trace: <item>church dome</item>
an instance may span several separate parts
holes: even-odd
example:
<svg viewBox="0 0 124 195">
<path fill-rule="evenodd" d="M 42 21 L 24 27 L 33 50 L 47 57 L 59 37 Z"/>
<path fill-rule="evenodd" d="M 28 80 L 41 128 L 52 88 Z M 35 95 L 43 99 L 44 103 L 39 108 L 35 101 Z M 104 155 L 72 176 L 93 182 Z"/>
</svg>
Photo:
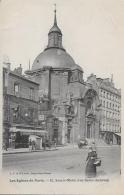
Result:
<svg viewBox="0 0 124 195">
<path fill-rule="evenodd" d="M 54 11 L 54 23 L 48 34 L 48 44 L 45 50 L 36 57 L 32 66 L 32 70 L 34 71 L 38 69 L 42 69 L 43 67 L 48 66 L 55 68 L 68 68 L 72 69 L 76 67 L 77 69 L 78 67 L 73 59 L 66 51 L 63 47 L 62 42 L 62 33 L 57 24 L 56 12 L 56 8 Z"/>
<path fill-rule="evenodd" d="M 32 66 L 32 70 L 36 70 L 44 67 L 45 66 L 50 66 L 54 68 L 71 68 L 75 66 L 75 63 L 72 57 L 65 51 L 59 48 L 50 48 L 46 50 L 45 50 L 36 57 Z"/>
</svg>

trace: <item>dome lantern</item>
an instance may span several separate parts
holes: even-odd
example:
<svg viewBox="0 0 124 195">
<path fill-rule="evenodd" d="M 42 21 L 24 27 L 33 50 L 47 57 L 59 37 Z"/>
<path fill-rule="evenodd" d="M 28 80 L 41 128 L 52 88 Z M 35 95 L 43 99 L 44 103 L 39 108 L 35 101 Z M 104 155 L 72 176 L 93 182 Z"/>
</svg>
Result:
<svg viewBox="0 0 124 195">
<path fill-rule="evenodd" d="M 54 18 L 54 22 L 53 26 L 50 30 L 48 34 L 48 45 L 46 49 L 45 50 L 49 49 L 50 48 L 59 48 L 65 50 L 62 45 L 62 33 L 57 24 L 56 9 L 56 5 L 55 3 Z"/>
</svg>

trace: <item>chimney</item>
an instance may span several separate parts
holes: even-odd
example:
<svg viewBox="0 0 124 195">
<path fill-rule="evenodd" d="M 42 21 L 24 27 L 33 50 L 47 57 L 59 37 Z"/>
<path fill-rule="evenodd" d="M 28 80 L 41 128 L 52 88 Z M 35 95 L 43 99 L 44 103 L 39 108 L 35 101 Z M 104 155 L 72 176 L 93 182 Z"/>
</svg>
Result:
<svg viewBox="0 0 124 195">
<path fill-rule="evenodd" d="M 14 72 L 17 74 L 22 75 L 22 65 L 20 63 L 20 66 L 18 68 L 14 69 Z"/>
<path fill-rule="evenodd" d="M 11 68 L 11 63 L 9 62 L 3 62 L 3 67 L 5 67 L 9 72 Z"/>
<path fill-rule="evenodd" d="M 11 68 L 11 64 L 8 56 L 6 55 L 4 55 L 3 58 L 3 67 L 7 69 L 9 72 Z"/>
</svg>

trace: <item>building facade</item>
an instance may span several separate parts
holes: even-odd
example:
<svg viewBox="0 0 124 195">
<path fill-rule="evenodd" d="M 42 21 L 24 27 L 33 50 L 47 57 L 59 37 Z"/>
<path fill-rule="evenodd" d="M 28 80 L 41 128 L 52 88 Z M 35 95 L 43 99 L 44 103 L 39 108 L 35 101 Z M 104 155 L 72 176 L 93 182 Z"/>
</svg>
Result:
<svg viewBox="0 0 124 195">
<path fill-rule="evenodd" d="M 90 83 L 91 83 L 96 86 L 97 89 L 98 87 L 98 92 L 101 105 L 100 108 L 101 108 L 100 121 L 100 136 L 109 144 L 111 143 L 116 144 L 116 143 L 120 144 L 121 130 L 121 90 L 116 88 L 115 87 L 113 80 L 113 75 L 111 79 L 109 78 L 101 79 L 103 78 L 98 78 L 93 74 L 92 74 L 88 77 L 87 82 Z"/>
<path fill-rule="evenodd" d="M 7 66 L 3 68 L 3 142 L 4 146 L 8 147 L 21 147 L 23 144 L 23 147 L 27 147 L 28 139 L 28 135 L 33 134 L 34 134 L 34 131 L 38 133 L 38 131 L 42 129 L 41 128 L 38 124 L 38 92 L 39 84 L 30 80 L 24 76 L 22 74 L 22 70 L 21 66 L 16 69 L 13 71 L 10 70 L 10 64 L 8 63 L 3 65 L 7 65 Z"/>
</svg>

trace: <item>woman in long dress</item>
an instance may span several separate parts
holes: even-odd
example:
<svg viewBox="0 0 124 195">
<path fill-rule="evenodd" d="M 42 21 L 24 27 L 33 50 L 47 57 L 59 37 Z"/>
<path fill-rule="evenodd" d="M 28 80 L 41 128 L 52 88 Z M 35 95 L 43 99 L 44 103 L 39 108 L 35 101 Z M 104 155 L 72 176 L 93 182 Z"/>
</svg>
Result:
<svg viewBox="0 0 124 195">
<path fill-rule="evenodd" d="M 85 173 L 86 175 L 86 177 L 91 177 L 89 178 L 93 177 L 91 178 L 96 177 L 96 165 L 94 165 L 95 160 L 97 157 L 97 155 L 96 150 L 95 152 L 91 146 L 89 149 L 88 155 L 86 161 L 87 161 Z"/>
</svg>

